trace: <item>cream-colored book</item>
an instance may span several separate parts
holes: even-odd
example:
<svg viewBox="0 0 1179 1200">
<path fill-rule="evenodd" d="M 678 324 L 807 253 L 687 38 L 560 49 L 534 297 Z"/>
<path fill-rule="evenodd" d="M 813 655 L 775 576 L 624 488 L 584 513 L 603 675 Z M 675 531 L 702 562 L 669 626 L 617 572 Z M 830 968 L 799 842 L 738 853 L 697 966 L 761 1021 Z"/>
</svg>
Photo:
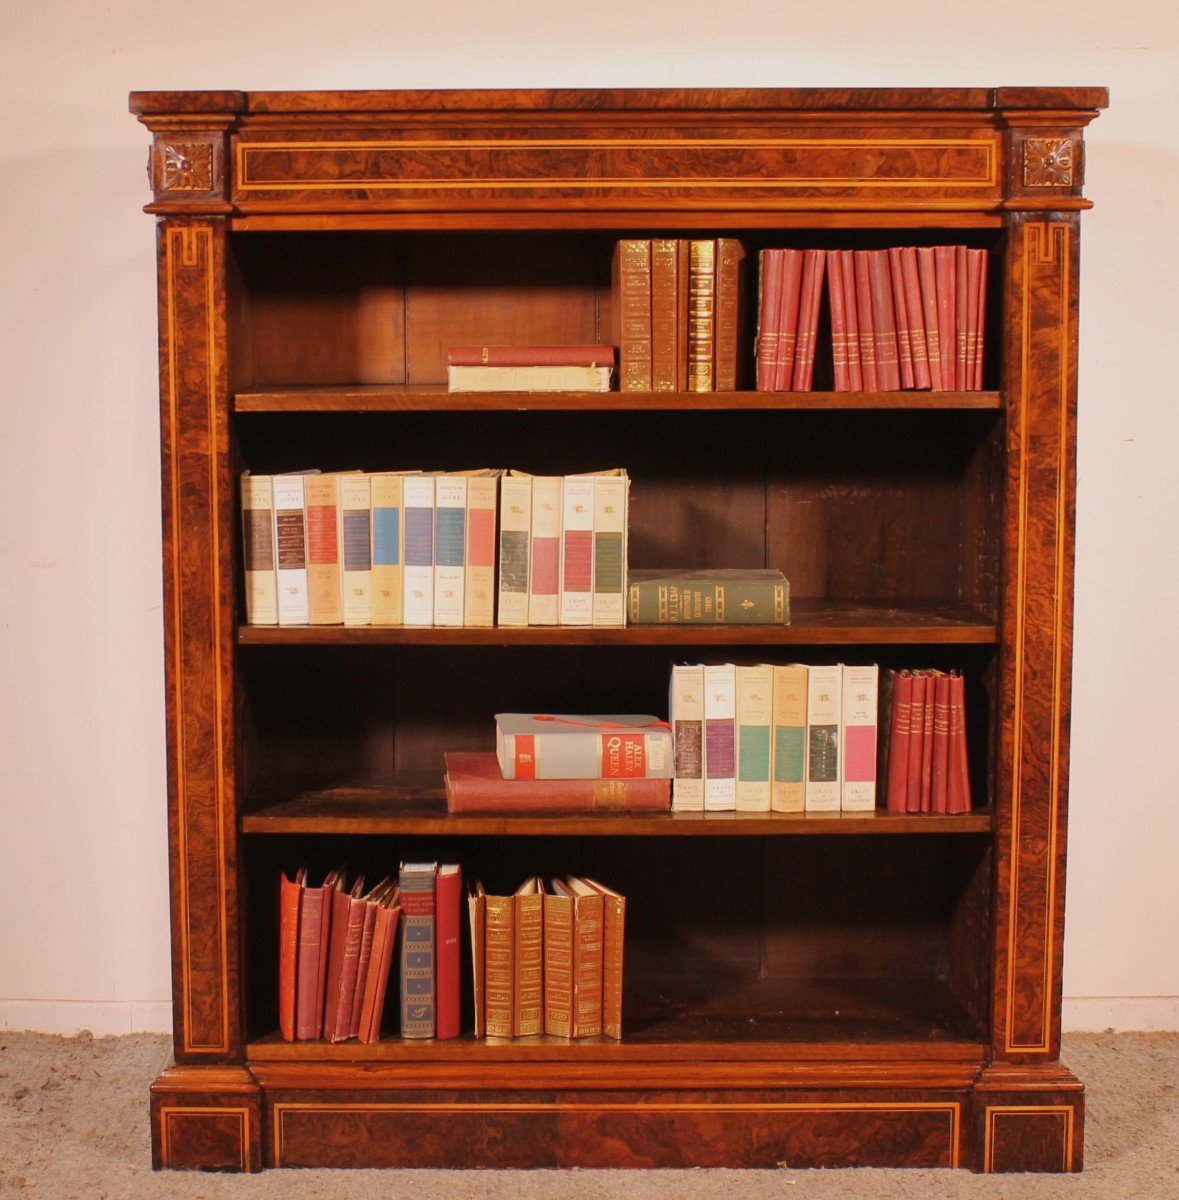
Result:
<svg viewBox="0 0 1179 1200">
<path fill-rule="evenodd" d="M 361 473 L 350 473 L 339 476 L 339 536 L 341 567 L 341 587 L 343 603 L 343 624 L 350 626 L 365 626 L 371 624 L 371 493 L 369 476 Z"/>
<path fill-rule="evenodd" d="M 243 556 L 245 572 L 245 603 L 247 623 L 253 625 L 277 625 L 278 619 L 277 581 L 275 559 L 272 476 L 266 475 L 253 475 L 247 470 L 241 477 L 241 501 L 243 521 Z"/>
<path fill-rule="evenodd" d="M 434 554 L 435 476 L 427 474 L 405 476 L 403 488 L 405 531 L 404 567 L 403 571 L 404 593 L 403 621 L 406 626 L 429 626 L 433 624 L 434 593 Z"/>
<path fill-rule="evenodd" d="M 704 780 L 705 811 L 731 811 L 735 809 L 736 789 L 735 733 L 736 675 L 734 664 L 704 666 Z"/>
<path fill-rule="evenodd" d="M 335 625 L 343 622 L 341 570 L 341 534 L 339 520 L 339 491 L 341 474 L 328 473 L 307 476 L 304 485 L 306 516 L 308 613 L 310 625 Z"/>
<path fill-rule="evenodd" d="M 467 485 L 464 626 L 487 627 L 493 626 L 496 594 L 496 523 L 500 474 L 499 470 L 486 470 L 470 476 Z"/>
<path fill-rule="evenodd" d="M 277 589 L 278 595 L 278 624 L 284 626 L 296 626 L 309 624 L 306 519 L 304 484 L 307 475 L 303 473 L 291 473 L 273 476 L 273 487 Z"/>
<path fill-rule="evenodd" d="M 592 621 L 593 626 L 616 627 L 626 624 L 626 602 L 629 492 L 630 481 L 624 469 L 594 474 L 594 581 Z"/>
<path fill-rule="evenodd" d="M 456 473 L 447 473 L 436 476 L 435 555 L 434 580 L 434 625 L 456 627 L 464 625 L 466 528 L 468 476 Z"/>
<path fill-rule="evenodd" d="M 510 471 L 501 478 L 501 487 L 498 586 L 498 626 L 528 626 L 533 476 Z"/>
<path fill-rule="evenodd" d="M 591 625 L 593 616 L 595 478 L 591 475 L 572 475 L 565 478 L 563 488 L 563 511 L 561 541 L 561 583 L 559 624 L 564 625 Z"/>
<path fill-rule="evenodd" d="M 670 721 L 673 733 L 674 778 L 672 788 L 672 810 L 677 811 L 704 811 L 704 772 L 703 749 L 704 723 L 704 667 L 700 665 L 677 664 L 672 667 L 670 694 Z"/>
<path fill-rule="evenodd" d="M 808 673 L 808 691 L 807 768 L 805 806 L 806 812 L 836 812 L 840 811 L 841 763 L 840 727 L 842 715 L 842 665 L 810 666 Z"/>
<path fill-rule="evenodd" d="M 848 812 L 872 812 L 876 806 L 877 732 L 879 668 L 876 664 L 844 666 L 842 685 L 842 727 L 840 731 L 843 765 L 841 791 L 841 809 Z"/>
<path fill-rule="evenodd" d="M 403 475 L 395 473 L 381 473 L 370 476 L 372 515 L 372 577 L 371 586 L 372 624 L 386 626 L 403 624 L 403 553 L 405 533 L 404 526 Z"/>
<path fill-rule="evenodd" d="M 534 476 L 532 482 L 532 520 L 528 617 L 528 625 L 559 625 L 561 581 L 561 541 L 563 510 L 563 476 Z"/>
<path fill-rule="evenodd" d="M 736 759 L 737 767 L 735 804 L 737 811 L 769 812 L 771 808 L 771 727 L 773 684 L 773 669 L 770 664 L 736 666 Z"/>
<path fill-rule="evenodd" d="M 773 672 L 772 781 L 771 790 L 771 810 L 778 812 L 803 812 L 805 807 L 807 710 L 808 667 L 804 664 L 774 665 Z"/>
</svg>

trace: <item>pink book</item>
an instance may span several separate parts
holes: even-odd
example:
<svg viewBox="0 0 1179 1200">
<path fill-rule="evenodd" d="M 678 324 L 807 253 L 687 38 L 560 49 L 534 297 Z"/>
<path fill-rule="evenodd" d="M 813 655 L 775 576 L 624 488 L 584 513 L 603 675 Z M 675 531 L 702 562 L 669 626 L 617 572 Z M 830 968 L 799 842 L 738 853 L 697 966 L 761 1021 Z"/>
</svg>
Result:
<svg viewBox="0 0 1179 1200">
<path fill-rule="evenodd" d="M 892 287 L 900 374 L 900 385 L 902 389 L 911 389 L 915 386 L 911 344 L 911 318 L 908 311 L 907 297 L 905 292 L 900 247 L 891 247 L 887 250 L 889 266 L 889 274 Z"/>
<path fill-rule="evenodd" d="M 841 783 L 840 809 L 846 812 L 869 812 L 875 810 L 877 798 L 877 740 L 879 667 L 875 664 L 862 665 L 847 665 L 843 666 L 842 697 L 843 777 Z"/>
<path fill-rule="evenodd" d="M 906 768 L 906 797 L 905 812 L 914 813 L 922 812 L 922 760 L 924 719 L 928 680 L 926 673 L 918 671 L 913 673 L 912 696 L 910 711 L 908 750 Z"/>
<path fill-rule="evenodd" d="M 842 277 L 844 304 L 844 315 L 847 337 L 847 357 L 849 381 L 849 388 L 854 391 L 862 391 L 865 385 L 861 364 L 860 341 L 853 254 L 851 250 L 838 251 L 838 267 Z"/>
<path fill-rule="evenodd" d="M 887 811 L 903 813 L 907 811 L 907 777 L 910 740 L 910 727 L 914 680 L 911 671 L 903 670 L 894 674 L 889 736 L 889 750 L 886 801 Z"/>
<path fill-rule="evenodd" d="M 974 368 L 972 386 L 973 390 L 981 390 L 983 386 L 983 364 L 988 256 L 986 250 L 979 250 L 972 252 L 977 256 L 979 265 L 977 287 L 978 291 L 977 318 L 975 327 L 974 360 Z"/>
<path fill-rule="evenodd" d="M 959 245 L 954 247 L 955 255 L 955 284 L 956 290 L 955 313 L 955 344 L 956 348 L 955 371 L 956 386 L 958 390 L 965 390 L 969 387 L 967 365 L 969 360 L 967 344 L 967 333 L 969 326 L 969 296 L 967 247 Z"/>
<path fill-rule="evenodd" d="M 874 329 L 868 251 L 853 251 L 853 262 L 861 363 L 864 389 L 868 391 L 880 391 L 876 366 Z"/>
<path fill-rule="evenodd" d="M 932 386 L 927 344 L 924 309 L 921 291 L 916 247 L 903 247 L 900 253 L 901 269 L 905 299 L 915 388 L 928 389 Z"/>
<path fill-rule="evenodd" d="M 878 389 L 885 391 L 899 390 L 901 385 L 900 367 L 897 344 L 897 329 L 887 251 L 883 250 L 867 251 L 868 260 L 877 381 Z"/>
<path fill-rule="evenodd" d="M 947 793 L 947 812 L 953 814 L 967 813 L 972 809 L 965 727 L 965 680 L 960 674 L 954 674 L 951 678 L 951 713 L 949 765 L 949 779 Z"/>
<path fill-rule="evenodd" d="M 846 310 L 840 254 L 839 250 L 828 250 L 827 255 L 828 294 L 830 315 L 834 384 L 834 390 L 841 392 L 851 390 L 849 373 L 847 324 L 845 314 Z"/>
<path fill-rule="evenodd" d="M 804 252 L 804 265 L 799 317 L 799 330 L 793 379 L 793 391 L 808 391 L 812 388 L 818 320 L 826 255 L 823 250 L 809 249 Z"/>
<path fill-rule="evenodd" d="M 948 810 L 948 785 L 949 769 L 951 676 L 941 673 L 935 678 L 934 699 L 933 749 L 931 812 L 945 814 Z"/>
<path fill-rule="evenodd" d="M 783 272 L 778 324 L 779 332 L 778 348 L 776 359 L 774 391 L 791 391 L 796 354 L 803 269 L 803 251 L 795 249 L 781 250 L 783 257 Z"/>
<path fill-rule="evenodd" d="M 935 266 L 938 309 L 938 334 L 943 390 L 957 390 L 956 363 L 956 297 L 957 293 L 955 248 L 951 246 L 937 246 L 935 250 Z"/>
<path fill-rule="evenodd" d="M 967 314 L 965 324 L 965 344 L 964 375 L 962 384 L 963 390 L 974 390 L 975 359 L 977 344 L 977 334 L 979 315 L 979 299 L 978 284 L 981 265 L 979 259 L 980 251 L 967 250 L 966 288 Z"/>
<path fill-rule="evenodd" d="M 765 249 L 760 254 L 760 294 L 756 348 L 757 364 L 757 391 L 774 391 L 780 332 L 778 323 L 780 317 L 783 264 L 783 251 L 775 249 Z"/>
<path fill-rule="evenodd" d="M 935 265 L 935 252 L 933 247 L 923 247 L 916 250 L 919 281 L 924 324 L 924 334 L 932 390 L 946 390 L 940 363 L 940 348 L 938 318 L 938 307 Z"/>
</svg>

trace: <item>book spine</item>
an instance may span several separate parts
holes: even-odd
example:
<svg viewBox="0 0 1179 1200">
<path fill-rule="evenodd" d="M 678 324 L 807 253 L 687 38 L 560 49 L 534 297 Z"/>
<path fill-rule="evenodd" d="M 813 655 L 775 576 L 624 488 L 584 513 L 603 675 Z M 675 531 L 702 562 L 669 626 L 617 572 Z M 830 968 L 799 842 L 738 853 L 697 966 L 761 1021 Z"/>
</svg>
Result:
<svg viewBox="0 0 1179 1200">
<path fill-rule="evenodd" d="M 876 803 L 879 668 L 875 665 L 853 666 L 843 667 L 842 690 L 842 740 L 844 765 L 841 792 L 841 810 L 848 812 L 874 811 Z"/>
<path fill-rule="evenodd" d="M 927 813 L 932 811 L 933 737 L 935 714 L 936 682 L 942 673 L 937 671 L 931 671 L 927 674 L 921 738 L 921 797 L 920 812 Z"/>
<path fill-rule="evenodd" d="M 955 373 L 956 385 L 959 390 L 966 390 L 969 386 L 969 360 L 967 336 L 969 325 L 969 274 L 967 246 L 957 244 L 954 248 L 955 260 L 955 340 L 956 360 Z"/>
<path fill-rule="evenodd" d="M 941 369 L 938 309 L 934 247 L 920 247 L 916 251 L 926 350 L 930 374 L 930 385 L 933 390 L 948 390 Z"/>
<path fill-rule="evenodd" d="M 320 953 L 323 935 L 325 894 L 325 887 L 312 888 L 304 887 L 300 898 L 299 937 L 296 971 L 296 1040 L 314 1040 L 322 1033 L 322 1008 L 317 1005 L 319 990 Z"/>
<path fill-rule="evenodd" d="M 304 477 L 300 475 L 280 475 L 273 478 L 274 518 L 275 522 L 274 541 L 276 556 L 276 581 L 278 593 L 278 624 L 284 626 L 307 625 L 309 621 L 307 563 L 306 550 L 306 516 L 304 498 Z"/>
<path fill-rule="evenodd" d="M 530 584 L 531 550 L 532 477 L 506 475 L 502 478 L 501 489 L 498 608 L 497 621 L 500 626 L 526 626 L 528 622 L 528 605 Z"/>
<path fill-rule="evenodd" d="M 466 522 L 468 479 L 461 475 L 441 475 L 436 478 L 436 492 L 434 598 L 434 625 L 460 628 L 464 623 Z"/>
<path fill-rule="evenodd" d="M 791 391 L 796 357 L 803 276 L 804 252 L 797 249 L 785 249 L 780 252 L 782 256 L 782 279 L 779 303 L 778 327 L 779 331 L 775 361 L 774 391 Z"/>
<path fill-rule="evenodd" d="M 594 477 L 594 543 L 593 552 L 594 576 L 592 610 L 593 626 L 612 627 L 624 626 L 626 619 L 626 572 L 628 535 L 629 479 L 623 472 L 616 475 L 603 475 Z"/>
<path fill-rule="evenodd" d="M 849 366 L 849 347 L 843 279 L 839 250 L 828 250 L 827 255 L 828 296 L 830 316 L 834 389 L 842 393 L 851 389 Z"/>
<path fill-rule="evenodd" d="M 915 671 L 912 675 L 911 698 L 909 713 L 909 730 L 905 772 L 906 786 L 906 798 L 905 811 L 911 813 L 922 812 L 922 756 L 926 698 L 930 677 L 924 671 Z"/>
<path fill-rule="evenodd" d="M 779 812 L 804 812 L 805 805 L 808 667 L 803 664 L 774 665 L 773 672 L 773 728 L 771 810 Z"/>
<path fill-rule="evenodd" d="M 887 251 L 883 250 L 866 251 L 868 259 L 877 382 L 878 388 L 885 391 L 899 390 L 901 381 L 896 322 Z"/>
<path fill-rule="evenodd" d="M 485 901 L 485 1028 L 487 1037 L 512 1037 L 514 924 L 514 897 L 486 895 Z"/>
<path fill-rule="evenodd" d="M 983 385 L 984 347 L 988 264 L 988 253 L 984 250 L 972 251 L 978 258 L 978 275 L 977 288 L 978 296 L 976 308 L 977 314 L 975 329 L 973 376 L 971 386 L 973 390 L 981 390 Z"/>
<path fill-rule="evenodd" d="M 370 626 L 372 613 L 371 578 L 371 493 L 369 476 L 362 474 L 346 474 L 339 478 L 339 500 L 340 542 L 342 565 L 343 623 L 350 626 Z"/>
<path fill-rule="evenodd" d="M 247 472 L 241 476 L 241 500 L 243 524 L 243 555 L 245 575 L 245 603 L 247 623 L 253 625 L 276 625 L 278 621 L 278 604 L 274 538 L 273 491 L 272 478 L 267 475 L 254 476 Z"/>
<path fill-rule="evenodd" d="M 497 723 L 497 754 L 504 779 L 553 781 L 670 778 L 672 773 L 671 731 L 666 726 L 656 729 L 617 728 L 602 731 L 517 733 L 506 732 Z"/>
<path fill-rule="evenodd" d="M 460 977 L 461 971 L 460 912 L 463 892 L 461 869 L 456 865 L 444 865 L 439 867 L 436 879 L 436 982 L 437 997 L 436 1036 L 440 1040 L 457 1037 L 460 1032 Z"/>
<path fill-rule="evenodd" d="M 474 1035 L 476 1039 L 486 1037 L 485 1011 L 486 1001 L 485 989 L 486 971 L 486 897 L 480 885 L 468 897 L 468 912 L 472 961 L 472 979 L 474 1022 Z"/>
<path fill-rule="evenodd" d="M 599 894 L 575 896 L 573 907 L 573 1004 L 572 1037 L 577 1038 L 601 1036 L 602 1026 L 604 927 L 603 897 Z"/>
<path fill-rule="evenodd" d="M 602 1034 L 619 1041 L 622 1036 L 622 1013 L 625 917 L 625 896 L 606 894 L 603 898 L 603 922 L 604 926 L 602 994 Z"/>
<path fill-rule="evenodd" d="M 666 811 L 670 808 L 671 782 L 668 778 L 541 780 L 491 778 L 465 775 L 448 770 L 445 782 L 448 810 L 452 812 L 647 812 Z"/>
<path fill-rule="evenodd" d="M 428 475 L 410 475 L 405 477 L 403 486 L 405 522 L 404 585 L 403 619 L 406 625 L 415 626 L 433 625 L 434 572 L 435 477 Z"/>
<path fill-rule="evenodd" d="M 896 335 L 900 375 L 900 388 L 911 389 L 915 387 L 915 375 L 912 351 L 912 328 L 903 276 L 902 252 L 900 247 L 890 247 L 887 252 L 894 313 L 896 324 Z"/>
<path fill-rule="evenodd" d="M 906 307 L 908 331 L 913 366 L 914 386 L 919 389 L 929 389 L 933 386 L 928 353 L 928 342 L 916 247 L 908 246 L 900 250 L 901 272 Z"/>
<path fill-rule="evenodd" d="M 532 480 L 531 567 L 528 612 L 528 625 L 557 625 L 559 621 L 559 609 L 561 564 L 560 560 L 563 480 L 561 476 L 536 476 Z"/>
<path fill-rule="evenodd" d="M 615 335 L 619 341 L 619 386 L 622 391 L 652 391 L 652 281 L 651 242 L 647 239 L 622 239 L 616 245 L 613 266 L 613 292 L 615 312 Z"/>
<path fill-rule="evenodd" d="M 571 344 L 565 345 L 476 346 L 448 348 L 447 355 L 447 366 L 583 366 L 614 366 L 614 346 L 602 344 L 591 345 Z"/>
<path fill-rule="evenodd" d="M 672 791 L 672 808 L 676 811 L 704 811 L 703 747 L 704 693 L 704 669 L 702 665 L 674 665 L 672 669 L 670 695 L 670 719 L 673 731 L 674 780 Z"/>
<path fill-rule="evenodd" d="M 677 330 L 678 262 L 677 239 L 657 238 L 651 241 L 651 356 L 652 391 L 673 392 L 677 390 Z"/>
<path fill-rule="evenodd" d="M 595 482 L 594 476 L 566 476 L 563 486 L 562 554 L 559 623 L 563 625 L 591 625 L 593 620 L 594 577 L 593 566 L 594 538 Z"/>
<path fill-rule="evenodd" d="M 735 391 L 739 385 L 741 295 L 742 291 L 745 250 L 741 242 L 733 238 L 718 238 L 716 243 L 715 348 L 715 364 L 714 383 L 716 391 Z"/>
<path fill-rule="evenodd" d="M 950 746 L 952 678 L 943 672 L 936 677 L 934 693 L 933 748 L 931 812 L 945 814 L 948 810 L 949 754 Z"/>
<path fill-rule="evenodd" d="M 911 732 L 910 726 L 913 694 L 913 676 L 908 670 L 894 673 L 890 721 L 886 805 L 888 812 L 901 813 L 907 812 L 907 775 L 909 748 Z"/>
<path fill-rule="evenodd" d="M 736 792 L 735 669 L 733 664 L 704 666 L 704 732 L 705 810 L 710 811 L 730 811 L 735 809 Z"/>
<path fill-rule="evenodd" d="M 965 681 L 963 676 L 956 673 L 951 676 L 950 705 L 951 720 L 950 745 L 950 773 L 947 791 L 947 812 L 951 814 L 968 813 L 972 807 L 966 734 L 965 693 Z"/>
<path fill-rule="evenodd" d="M 399 879 L 401 896 L 403 925 L 400 974 L 401 1034 L 403 1038 L 434 1038 L 436 1029 L 435 888 L 436 867 L 432 864 L 407 864 L 401 866 Z"/>
<path fill-rule="evenodd" d="M 546 892 L 543 898 L 544 912 L 544 1033 L 551 1036 L 572 1037 L 573 989 L 573 897 Z"/>
<path fill-rule="evenodd" d="M 735 806 L 737 811 L 771 812 L 771 733 L 773 686 L 773 669 L 771 665 L 741 666 L 736 666 L 736 765 Z"/>
<path fill-rule="evenodd" d="M 506 392 L 581 391 L 599 393 L 609 391 L 613 372 L 611 367 L 561 366 L 518 366 L 514 367 L 450 366 L 447 370 L 448 390 L 452 393 L 487 392 L 501 393 Z"/>
<path fill-rule="evenodd" d="M 513 965 L 512 1016 L 512 1037 L 539 1035 L 543 1032 L 543 892 L 515 894 Z"/>
<path fill-rule="evenodd" d="M 325 1034 L 332 1043 L 344 1040 L 351 1036 L 351 1017 L 362 946 L 366 904 L 359 898 L 351 898 L 342 891 L 333 896 L 333 941 L 342 941 L 342 951 L 338 969 L 332 976 L 333 991 L 329 993 L 330 1001 L 325 1020 Z"/>
<path fill-rule="evenodd" d="M 716 242 L 712 239 L 691 239 L 689 254 L 689 310 L 688 391 L 705 392 L 714 390 L 715 344 L 715 308 Z"/>
<path fill-rule="evenodd" d="M 280 886 L 279 998 L 279 1028 L 284 1041 L 295 1040 L 295 1001 L 298 953 L 299 949 L 299 914 L 301 894 L 303 890 L 300 875 L 291 881 L 283 874 Z"/>
<path fill-rule="evenodd" d="M 463 624 L 469 627 L 489 627 L 494 624 L 496 587 L 495 550 L 496 518 L 499 481 L 498 473 L 470 477 L 467 482 L 465 589 L 463 608 Z"/>
<path fill-rule="evenodd" d="M 711 581 L 703 579 L 685 583 L 673 580 L 650 579 L 630 583 L 628 600 L 630 624 L 784 624 L 789 622 L 789 592 L 787 581 Z"/>
<path fill-rule="evenodd" d="M 371 478 L 372 524 L 372 625 L 401 625 L 403 617 L 404 587 L 402 561 L 402 550 L 404 541 L 403 476 L 382 473 Z"/>
<path fill-rule="evenodd" d="M 379 1040 L 390 975 L 400 907 L 388 908 L 382 905 L 377 912 L 371 967 L 366 981 L 360 1028 L 358 1035 L 360 1042 L 371 1043 Z"/>
<path fill-rule="evenodd" d="M 767 249 L 760 252 L 759 267 L 758 329 L 755 345 L 757 364 L 757 391 L 775 391 L 777 357 L 780 332 L 781 298 L 783 267 L 783 250 Z"/>
<path fill-rule="evenodd" d="M 306 528 L 307 583 L 309 623 L 313 625 L 340 624 L 343 620 L 339 515 L 340 489 L 340 476 L 332 474 L 307 476 L 304 481 Z"/>
<path fill-rule="evenodd" d="M 365 901 L 363 905 L 363 924 L 358 965 L 353 993 L 349 1027 L 349 1037 L 359 1037 L 364 997 L 366 992 L 368 976 L 372 965 L 372 953 L 375 935 L 376 920 L 380 905 L 372 901 Z"/>
<path fill-rule="evenodd" d="M 848 251 L 853 255 L 853 267 L 863 387 L 868 391 L 881 390 L 876 364 L 876 352 L 869 259 L 870 251 Z"/>
<path fill-rule="evenodd" d="M 805 810 L 809 812 L 838 812 L 840 806 L 841 751 L 840 739 L 842 667 L 836 666 L 810 666 L 808 673 L 808 741 Z"/>
<path fill-rule="evenodd" d="M 849 250 L 837 251 L 844 301 L 844 314 L 847 336 L 847 353 L 849 384 L 850 390 L 861 391 L 865 386 L 861 360 L 861 351 L 853 251 Z M 834 269 L 836 264 L 832 263 L 830 269 Z"/>
<path fill-rule="evenodd" d="M 810 391 L 812 386 L 819 311 L 826 254 L 823 250 L 809 249 L 804 252 L 803 280 L 801 289 L 798 339 L 796 348 L 793 378 L 793 391 Z"/>
<path fill-rule="evenodd" d="M 938 246 L 934 248 L 935 278 L 938 311 L 937 322 L 939 345 L 939 357 L 943 390 L 957 390 L 956 365 L 956 293 L 955 250 L 953 246 Z"/>
</svg>

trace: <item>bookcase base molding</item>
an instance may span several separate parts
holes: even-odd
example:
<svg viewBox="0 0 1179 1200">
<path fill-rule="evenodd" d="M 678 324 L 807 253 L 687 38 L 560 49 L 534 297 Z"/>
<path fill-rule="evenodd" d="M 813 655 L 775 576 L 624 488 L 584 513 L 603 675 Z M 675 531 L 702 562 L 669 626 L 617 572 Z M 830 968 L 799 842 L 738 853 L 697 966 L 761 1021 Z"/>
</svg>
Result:
<svg viewBox="0 0 1179 1200">
<path fill-rule="evenodd" d="M 1062 1066 L 989 1069 L 967 1063 L 826 1063 L 818 1064 L 745 1063 L 710 1073 L 691 1066 L 596 1070 L 590 1086 L 583 1071 L 558 1064 L 521 1089 L 519 1068 L 491 1072 L 485 1086 L 457 1086 L 453 1068 L 253 1063 L 248 1068 L 171 1068 L 157 1081 L 151 1097 L 156 1167 L 235 1171 L 280 1167 L 591 1168 L 962 1167 L 985 1173 L 1077 1171 L 1081 1168 L 1085 1100 L 1081 1083 Z"/>
</svg>

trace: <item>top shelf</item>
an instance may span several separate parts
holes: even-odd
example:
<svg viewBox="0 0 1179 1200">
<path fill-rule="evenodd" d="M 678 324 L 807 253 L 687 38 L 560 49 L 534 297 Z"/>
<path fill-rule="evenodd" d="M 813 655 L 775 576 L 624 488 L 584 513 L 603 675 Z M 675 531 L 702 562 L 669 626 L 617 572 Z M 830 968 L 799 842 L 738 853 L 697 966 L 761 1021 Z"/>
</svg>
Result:
<svg viewBox="0 0 1179 1200">
<path fill-rule="evenodd" d="M 579 392 L 449 392 L 445 386 L 413 386 L 385 384 L 287 387 L 238 391 L 232 400 L 235 413 L 429 412 L 434 411 L 620 411 L 643 410 L 695 411 L 730 410 L 1001 410 L 1003 401 L 999 391 L 785 392 Z"/>
</svg>

